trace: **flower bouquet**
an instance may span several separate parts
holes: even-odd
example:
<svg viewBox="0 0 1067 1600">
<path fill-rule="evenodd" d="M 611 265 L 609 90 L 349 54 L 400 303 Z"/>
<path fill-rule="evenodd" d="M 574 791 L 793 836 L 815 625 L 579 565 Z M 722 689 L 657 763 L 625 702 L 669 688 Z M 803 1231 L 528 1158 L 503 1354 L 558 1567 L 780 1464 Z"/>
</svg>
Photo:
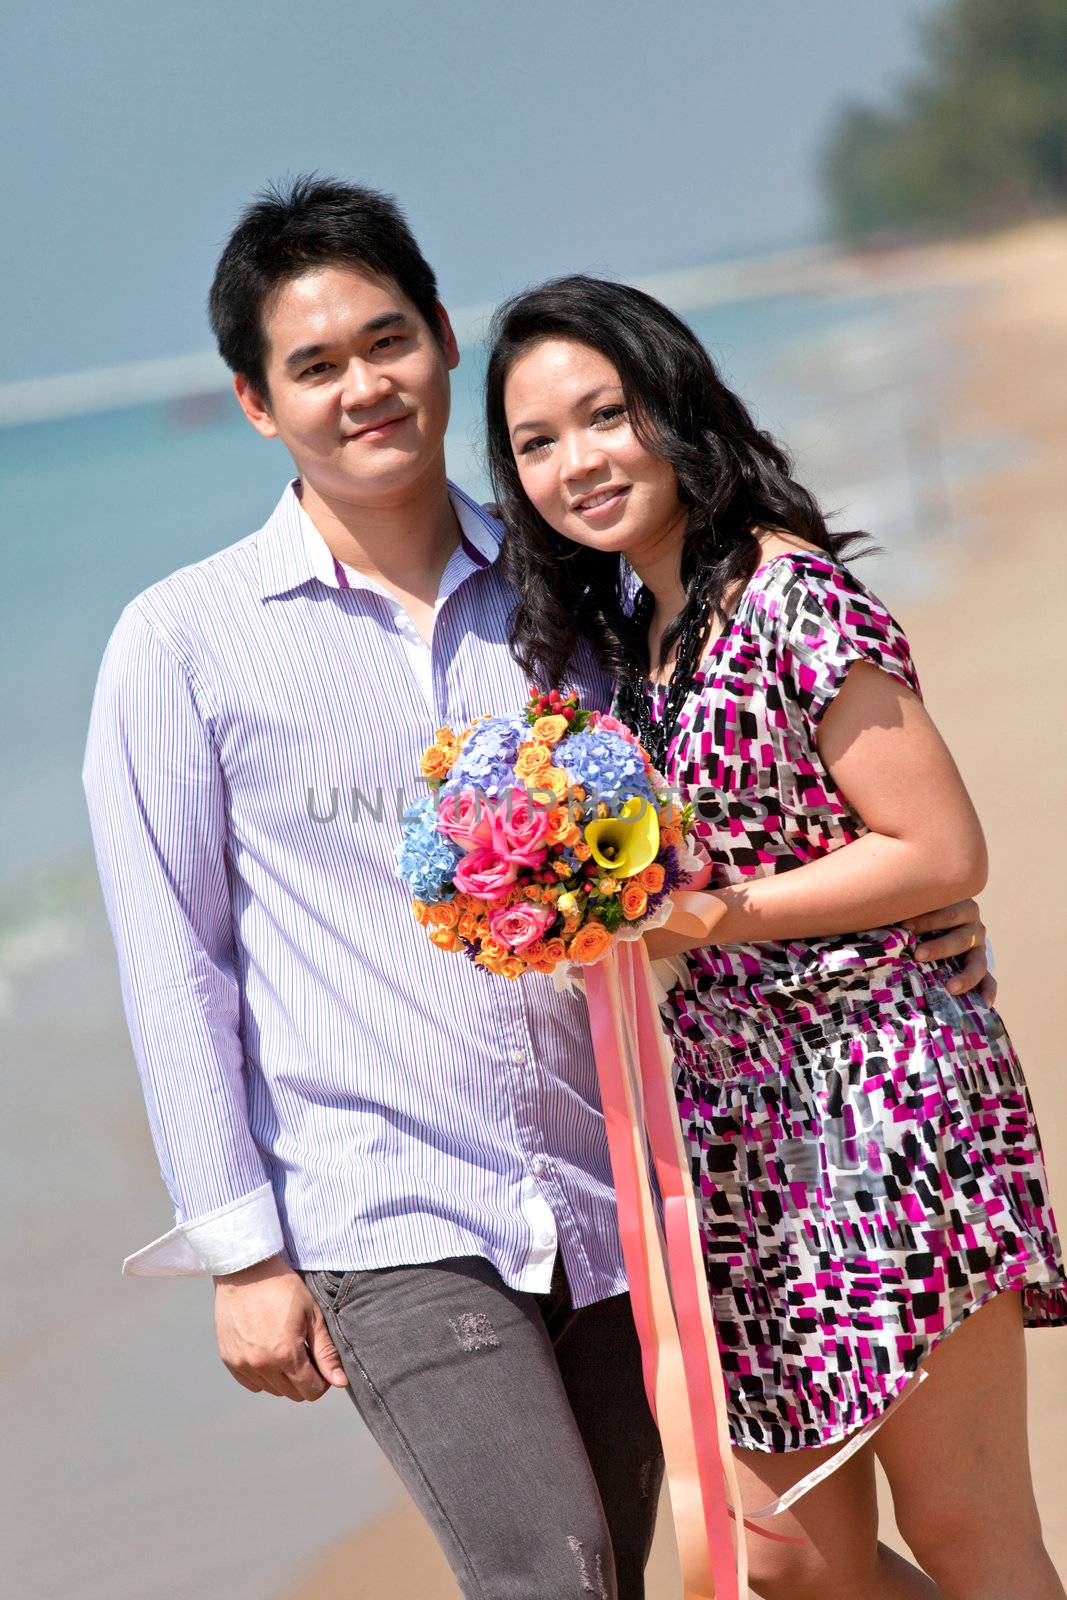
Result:
<svg viewBox="0 0 1067 1600">
<path fill-rule="evenodd" d="M 582 708 L 576 695 L 532 692 L 524 712 L 513 717 L 482 717 L 461 733 L 443 726 L 420 764 L 431 791 L 405 812 L 398 867 L 414 898 L 414 914 L 439 949 L 463 954 L 484 969 L 514 980 L 529 971 L 551 973 L 567 963 L 599 963 L 615 942 L 633 939 L 668 920 L 672 894 L 687 884 L 700 863 L 686 842 L 693 822 L 691 808 L 677 806 L 634 734 L 614 717 Z"/>
</svg>

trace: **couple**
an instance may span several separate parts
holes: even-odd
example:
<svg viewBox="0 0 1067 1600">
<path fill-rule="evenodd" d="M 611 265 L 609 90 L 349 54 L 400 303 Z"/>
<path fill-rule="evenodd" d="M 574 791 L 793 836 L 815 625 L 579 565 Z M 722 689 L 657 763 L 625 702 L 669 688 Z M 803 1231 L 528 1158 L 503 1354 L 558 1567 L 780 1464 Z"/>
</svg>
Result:
<svg viewBox="0 0 1067 1600">
<path fill-rule="evenodd" d="M 955 769 L 923 711 L 905 639 L 841 558 L 846 549 L 681 321 L 640 292 L 576 277 L 521 296 L 497 314 L 487 384 L 488 443 L 500 521 L 446 480 L 443 447 L 457 347 L 430 267 L 391 200 L 345 183 L 300 180 L 251 204 L 222 252 L 210 296 L 211 321 L 247 420 L 292 455 L 298 475 L 260 531 L 155 585 L 128 605 L 109 643 L 96 692 L 84 775 L 99 863 L 153 1135 L 178 1225 L 127 1261 L 128 1273 L 213 1275 L 219 1352 L 244 1387 L 303 1401 L 344 1386 L 435 1530 L 464 1594 L 492 1600 L 640 1597 L 663 1467 L 628 1302 L 587 1018 L 581 1002 L 534 975 L 509 984 L 436 952 L 414 920 L 396 870 L 397 816 L 434 727 L 519 709 L 531 675 L 619 711 L 696 806 L 698 833 L 714 864 L 715 943 L 693 950 L 664 1009 L 702 1214 L 707 1267 L 746 1507 L 779 1495 L 861 1428 L 884 1427 L 775 1526 L 805 1542 L 750 1541 L 754 1590 L 769 1598 L 1062 1596 L 1041 1540 L 1026 1458 L 1022 1324 L 1065 1320 L 1063 1275 L 1026 1088 L 991 1000 L 972 895 L 985 871 L 981 835 Z M 920 1570 L 879 1545 L 873 1483 L 877 1452 Z M 886 1419 L 921 1361 L 931 1376 Z M 659 930 L 653 954 L 678 953 L 676 936 Z"/>
</svg>

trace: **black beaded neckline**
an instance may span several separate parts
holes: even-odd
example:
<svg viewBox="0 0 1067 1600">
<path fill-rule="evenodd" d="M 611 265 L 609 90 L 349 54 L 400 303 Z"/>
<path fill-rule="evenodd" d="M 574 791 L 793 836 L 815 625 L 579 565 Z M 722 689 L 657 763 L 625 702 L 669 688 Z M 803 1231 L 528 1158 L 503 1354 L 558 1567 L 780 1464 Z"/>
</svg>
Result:
<svg viewBox="0 0 1067 1600">
<path fill-rule="evenodd" d="M 708 607 L 704 607 L 683 629 L 677 645 L 673 669 L 666 685 L 652 685 L 647 678 L 628 678 L 621 681 L 616 689 L 615 706 L 618 716 L 636 731 L 656 770 L 664 777 L 667 754 L 675 734 L 681 712 L 692 689 L 700 666 L 709 629 Z M 636 599 L 633 614 L 634 626 L 646 633 L 651 621 L 654 602 L 651 592 L 643 588 Z M 662 709 L 656 714 L 653 689 L 666 687 Z"/>
</svg>

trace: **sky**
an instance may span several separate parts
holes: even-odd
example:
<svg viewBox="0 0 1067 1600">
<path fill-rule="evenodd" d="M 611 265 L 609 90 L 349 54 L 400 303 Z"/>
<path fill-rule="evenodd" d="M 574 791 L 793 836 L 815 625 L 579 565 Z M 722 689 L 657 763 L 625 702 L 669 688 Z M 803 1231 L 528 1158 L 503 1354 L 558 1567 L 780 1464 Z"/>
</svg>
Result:
<svg viewBox="0 0 1067 1600">
<path fill-rule="evenodd" d="M 396 193 L 436 271 L 446 305 L 482 304 L 558 271 L 586 270 L 633 276 L 816 240 L 826 229 L 817 157 L 836 114 L 848 99 L 884 101 L 921 58 L 915 23 L 937 0 L 462 0 L 301 0 L 76 0 L 10 10 L 5 23 L 5 85 L 0 110 L 5 248 L 0 274 L 0 384 L 201 351 L 211 346 L 203 306 L 215 259 L 244 202 L 267 181 L 314 168 Z"/>
</svg>

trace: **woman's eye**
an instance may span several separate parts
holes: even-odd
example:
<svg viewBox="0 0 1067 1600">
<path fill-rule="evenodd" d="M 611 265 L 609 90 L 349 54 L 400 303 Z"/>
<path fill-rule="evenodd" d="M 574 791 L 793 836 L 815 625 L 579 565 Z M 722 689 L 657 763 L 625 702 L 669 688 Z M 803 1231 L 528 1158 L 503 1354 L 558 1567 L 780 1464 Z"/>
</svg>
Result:
<svg viewBox="0 0 1067 1600">
<path fill-rule="evenodd" d="M 522 449 L 521 454 L 528 457 L 541 454 L 549 448 L 551 441 L 546 438 L 532 438 L 526 442 Z"/>
<path fill-rule="evenodd" d="M 593 420 L 595 426 L 606 428 L 617 424 L 627 415 L 627 408 L 623 405 L 614 405 L 599 409 L 595 414 Z"/>
</svg>

